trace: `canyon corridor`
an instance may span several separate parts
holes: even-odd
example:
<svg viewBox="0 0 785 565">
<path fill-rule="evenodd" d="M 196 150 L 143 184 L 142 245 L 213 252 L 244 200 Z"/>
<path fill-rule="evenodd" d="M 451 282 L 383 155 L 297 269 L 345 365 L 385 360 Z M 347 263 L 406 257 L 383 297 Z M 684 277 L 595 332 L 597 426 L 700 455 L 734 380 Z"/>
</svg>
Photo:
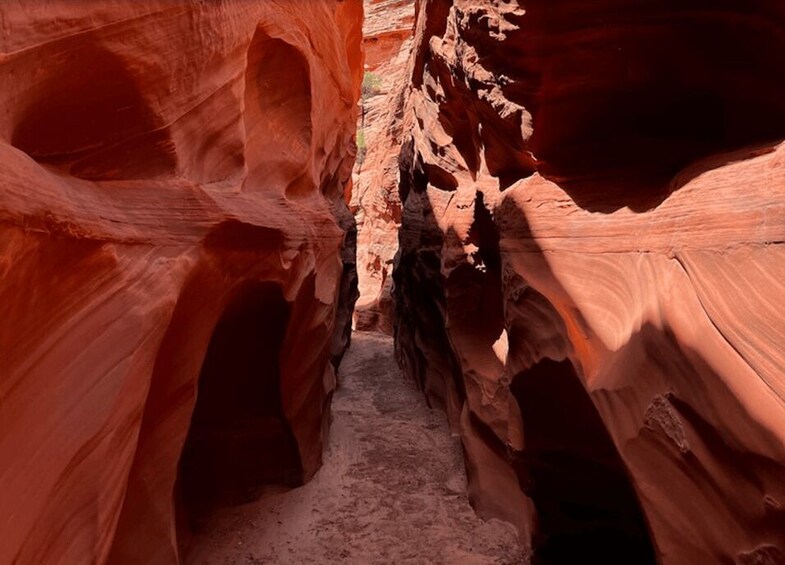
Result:
<svg viewBox="0 0 785 565">
<path fill-rule="evenodd" d="M 354 564 L 779 565 L 785 559 L 785 2 L 765 0 L 1 0 L 0 25 L 0 565 Z"/>
</svg>

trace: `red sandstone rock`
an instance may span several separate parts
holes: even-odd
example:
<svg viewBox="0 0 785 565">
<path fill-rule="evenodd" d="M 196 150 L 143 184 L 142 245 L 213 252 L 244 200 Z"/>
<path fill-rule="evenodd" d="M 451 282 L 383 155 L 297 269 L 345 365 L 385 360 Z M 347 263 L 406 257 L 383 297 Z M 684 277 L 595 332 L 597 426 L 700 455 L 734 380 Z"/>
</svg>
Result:
<svg viewBox="0 0 785 565">
<path fill-rule="evenodd" d="M 358 123 L 358 135 L 363 143 L 353 175 L 355 188 L 351 205 L 356 215 L 358 227 L 358 274 L 360 295 L 355 314 L 355 324 L 358 329 L 377 330 L 392 334 L 393 323 L 391 289 L 393 260 L 398 247 L 398 228 L 400 224 L 400 200 L 398 196 L 398 156 L 403 135 L 403 110 L 404 92 L 408 85 L 408 77 L 405 73 L 408 56 L 411 50 L 414 10 L 414 0 L 365 0 L 366 14 L 363 45 L 366 53 L 366 77 L 362 100 L 362 110 Z"/>
<path fill-rule="evenodd" d="M 785 360 L 781 345 L 785 338 L 785 251 L 785 8 L 771 1 L 709 6 L 701 2 L 584 2 L 424 0 L 420 6 L 412 62 L 412 90 L 406 103 L 406 139 L 401 156 L 402 233 L 395 279 L 398 306 L 397 339 L 401 365 L 422 384 L 431 402 L 445 406 L 454 428 L 462 433 L 474 502 L 479 512 L 513 521 L 544 562 L 778 563 L 785 560 L 785 486 Z"/>
<path fill-rule="evenodd" d="M 329 359 L 340 357 L 351 305 L 351 264 L 345 274 L 341 259 L 345 233 L 353 222 L 343 200 L 354 159 L 352 147 L 361 77 L 360 28 L 363 7 L 359 1 L 241 2 L 222 3 L 150 1 L 123 2 L 7 1 L 0 8 L 0 262 L 0 563 L 177 563 L 191 525 L 205 506 L 250 497 L 260 481 L 297 483 L 308 479 L 319 466 L 330 394 L 336 380 Z"/>
<path fill-rule="evenodd" d="M 405 43 L 412 38 L 415 4 L 415 0 L 364 0 L 365 16 L 363 27 L 363 47 L 366 68 L 372 71 L 389 66 L 391 62 L 399 58 L 402 49 Z M 390 76 L 386 74 L 385 79 L 390 80 Z"/>
</svg>

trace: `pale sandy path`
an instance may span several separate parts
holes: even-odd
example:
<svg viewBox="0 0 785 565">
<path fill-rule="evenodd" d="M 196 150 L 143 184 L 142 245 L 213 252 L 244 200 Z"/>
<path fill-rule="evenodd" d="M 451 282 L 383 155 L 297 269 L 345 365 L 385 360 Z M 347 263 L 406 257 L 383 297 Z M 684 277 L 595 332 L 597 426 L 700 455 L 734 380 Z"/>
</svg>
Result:
<svg viewBox="0 0 785 565">
<path fill-rule="evenodd" d="M 442 564 L 446 565 L 513 564 L 525 562 L 512 527 L 500 521 L 485 522 L 476 517 L 467 500 L 463 465 L 459 444 L 451 436 L 443 414 L 426 408 L 422 395 L 401 376 L 393 358 L 391 338 L 375 334 L 357 333 L 340 369 L 340 387 L 333 401 L 333 421 L 323 467 L 309 484 L 289 492 L 269 495 L 257 502 L 223 511 L 210 526 L 210 533 L 195 541 L 187 561 L 189 565 L 326 564 Z"/>
</svg>

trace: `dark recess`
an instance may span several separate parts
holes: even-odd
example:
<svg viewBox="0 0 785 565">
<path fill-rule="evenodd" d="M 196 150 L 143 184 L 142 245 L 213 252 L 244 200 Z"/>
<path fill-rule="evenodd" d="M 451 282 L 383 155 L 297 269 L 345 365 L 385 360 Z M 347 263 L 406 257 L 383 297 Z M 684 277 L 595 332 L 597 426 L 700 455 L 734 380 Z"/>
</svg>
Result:
<svg viewBox="0 0 785 565">
<path fill-rule="evenodd" d="M 546 358 L 515 377 L 511 389 L 520 406 L 523 419 L 526 449 L 515 458 L 514 465 L 523 489 L 533 500 L 539 516 L 539 534 L 535 539 L 534 563 L 571 565 L 583 563 L 655 564 L 656 559 L 643 514 L 622 462 L 590 398 L 580 382 L 570 360 L 556 361 Z"/>
<path fill-rule="evenodd" d="M 739 156 L 722 159 L 725 153 L 771 145 L 785 138 L 785 10 L 781 2 L 766 0 L 735 1 L 677 0 L 610 0 L 601 3 L 578 0 L 563 0 L 555 10 L 552 2 L 542 0 L 518 0 L 526 13 L 511 20 L 520 30 L 510 33 L 505 50 L 478 43 L 478 50 L 488 68 L 515 78 L 504 89 L 506 96 L 532 112 L 534 131 L 528 147 L 536 157 L 538 171 L 564 188 L 580 206 L 592 211 L 609 212 L 624 206 L 642 212 L 658 205 L 679 185 L 672 183 L 674 176 L 687 166 L 710 156 L 714 162 L 704 168 L 714 168 Z M 694 176 L 705 170 L 699 166 L 687 174 Z"/>
<path fill-rule="evenodd" d="M 254 283 L 241 290 L 228 307 L 217 324 L 210 342 L 199 379 L 197 399 L 188 436 L 180 462 L 178 484 L 178 521 L 185 519 L 190 530 L 197 531 L 215 508 L 252 501 L 260 496 L 266 484 L 293 487 L 302 484 L 302 470 L 297 444 L 283 411 L 280 386 L 281 373 L 279 356 L 291 310 L 279 287 L 271 283 Z"/>
</svg>

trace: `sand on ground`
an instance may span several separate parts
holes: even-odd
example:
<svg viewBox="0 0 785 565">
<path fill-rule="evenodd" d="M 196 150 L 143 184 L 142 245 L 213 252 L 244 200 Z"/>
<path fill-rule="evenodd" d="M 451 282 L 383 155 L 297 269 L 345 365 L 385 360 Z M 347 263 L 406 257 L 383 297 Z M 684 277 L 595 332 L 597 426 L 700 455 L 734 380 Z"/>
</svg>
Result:
<svg viewBox="0 0 785 565">
<path fill-rule="evenodd" d="M 392 338 L 378 334 L 356 332 L 339 372 L 339 386 L 332 404 L 333 419 L 322 468 L 307 485 L 287 492 L 271 492 L 255 502 L 218 511 L 191 544 L 186 561 L 189 565 L 330 564 L 379 564 L 510 565 L 528 562 L 512 526 L 499 520 L 484 521 L 477 517 L 467 501 L 465 473 L 459 441 L 451 435 L 443 413 L 428 409 L 419 390 L 402 376 L 393 358 Z"/>
</svg>

